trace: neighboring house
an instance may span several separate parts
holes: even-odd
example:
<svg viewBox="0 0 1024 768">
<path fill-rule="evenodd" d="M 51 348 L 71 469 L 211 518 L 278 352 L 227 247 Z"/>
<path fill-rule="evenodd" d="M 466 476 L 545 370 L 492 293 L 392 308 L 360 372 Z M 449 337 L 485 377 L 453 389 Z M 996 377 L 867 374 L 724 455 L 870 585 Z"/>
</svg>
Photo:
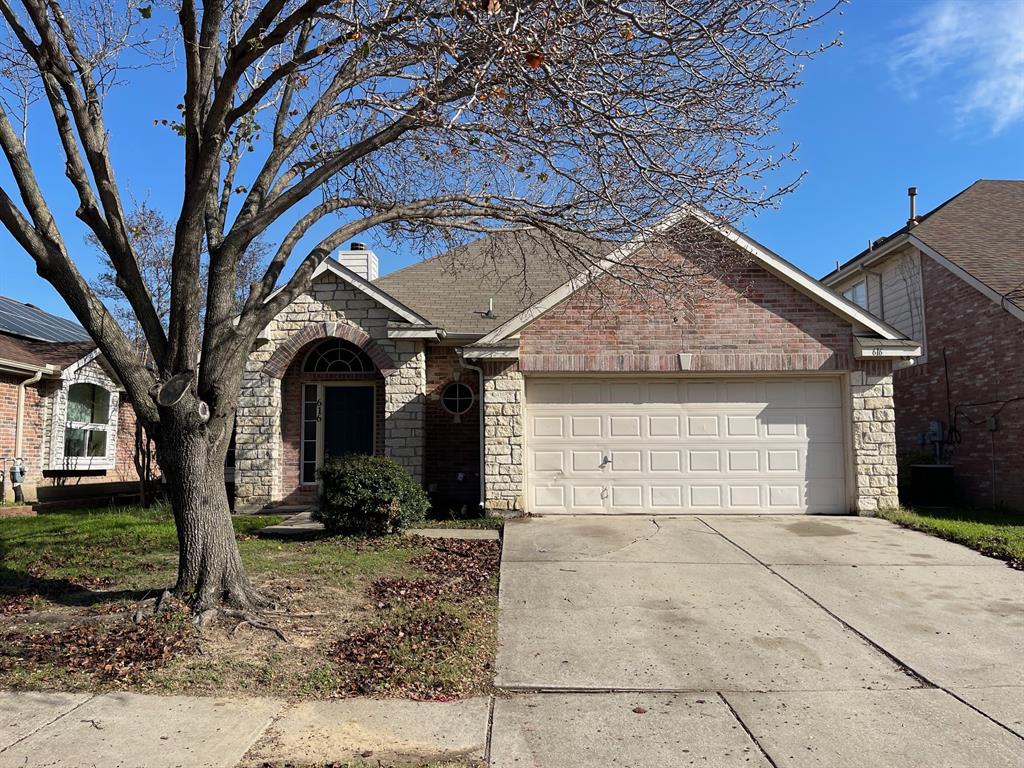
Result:
<svg viewBox="0 0 1024 768">
<path fill-rule="evenodd" d="M 903 465 L 932 461 L 930 455 L 951 466 L 963 501 L 978 505 L 1000 506 L 1024 511 L 1024 181 L 980 180 L 923 217 L 912 218 L 905 227 L 879 241 L 822 279 L 824 283 L 923 345 L 923 353 L 914 365 L 895 372 L 895 385 L 898 447 Z M 911 473 L 903 472 L 907 484 Z"/>
<path fill-rule="evenodd" d="M 120 387 L 104 364 L 96 346 L 80 326 L 13 299 L 0 297 L 0 465 L 5 471 L 6 502 L 12 499 L 9 471 L 13 458 L 23 457 L 28 471 L 25 487 L 26 499 L 72 500 L 76 493 L 66 487 L 97 483 L 125 482 L 137 478 L 134 465 L 135 413 L 121 397 Z M 98 489 L 92 487 L 87 495 L 94 496 Z"/>
<path fill-rule="evenodd" d="M 265 328 L 247 366 L 236 430 L 235 498 L 238 510 L 315 502 L 318 466 L 325 457 L 353 451 L 392 455 L 424 483 L 439 508 L 483 505 L 492 510 L 538 513 L 651 513 L 868 512 L 897 502 L 892 390 L 892 368 L 919 353 L 919 345 L 734 229 L 706 221 L 704 247 L 732 249 L 735 266 L 722 278 L 696 277 L 642 302 L 603 272 L 638 256 L 639 243 L 595 249 L 603 268 L 570 279 L 553 243 L 531 232 L 495 251 L 487 238 L 378 279 L 376 255 L 360 246 L 321 263 L 311 292 L 298 298 Z M 687 253 L 661 251 L 662 257 L 687 267 Z"/>
</svg>

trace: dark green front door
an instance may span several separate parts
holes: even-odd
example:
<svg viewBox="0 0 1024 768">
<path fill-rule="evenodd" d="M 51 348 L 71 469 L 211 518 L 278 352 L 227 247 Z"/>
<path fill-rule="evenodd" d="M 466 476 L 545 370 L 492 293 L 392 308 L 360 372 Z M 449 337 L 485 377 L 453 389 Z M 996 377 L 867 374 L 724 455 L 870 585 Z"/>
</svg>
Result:
<svg viewBox="0 0 1024 768">
<path fill-rule="evenodd" d="M 324 460 L 347 454 L 373 454 L 374 433 L 375 389 L 371 386 L 324 386 L 324 417 L 323 432 Z"/>
</svg>

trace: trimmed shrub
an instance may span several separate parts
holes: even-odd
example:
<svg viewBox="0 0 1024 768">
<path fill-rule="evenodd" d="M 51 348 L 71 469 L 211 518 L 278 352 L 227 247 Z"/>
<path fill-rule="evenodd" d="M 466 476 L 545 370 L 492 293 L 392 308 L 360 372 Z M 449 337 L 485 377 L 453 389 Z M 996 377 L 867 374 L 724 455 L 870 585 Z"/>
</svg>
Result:
<svg viewBox="0 0 1024 768">
<path fill-rule="evenodd" d="M 379 536 L 397 532 L 410 525 L 424 520 L 429 502 L 424 490 L 400 464 L 391 458 L 383 456 L 350 455 L 329 460 L 318 471 L 322 484 L 322 495 L 320 509 L 314 516 L 324 524 L 329 533 L 350 535 Z"/>
</svg>

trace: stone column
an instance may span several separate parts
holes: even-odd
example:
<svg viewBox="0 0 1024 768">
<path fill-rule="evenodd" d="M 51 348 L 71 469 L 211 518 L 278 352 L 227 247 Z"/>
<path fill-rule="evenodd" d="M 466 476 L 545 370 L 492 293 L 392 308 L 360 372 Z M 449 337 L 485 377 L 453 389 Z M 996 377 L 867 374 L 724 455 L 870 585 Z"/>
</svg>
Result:
<svg viewBox="0 0 1024 768">
<path fill-rule="evenodd" d="M 859 370 L 850 373 L 855 479 L 856 484 L 855 509 L 860 514 L 872 514 L 879 510 L 898 505 L 898 491 L 892 374 L 872 375 Z"/>
<path fill-rule="evenodd" d="M 397 368 L 385 378 L 385 452 L 404 466 L 416 480 L 422 482 L 425 444 L 426 357 L 423 343 L 416 341 L 396 341 L 394 347 L 394 357 Z"/>
<path fill-rule="evenodd" d="M 236 422 L 235 481 L 235 509 L 239 512 L 254 512 L 281 497 L 281 467 L 281 380 L 264 373 L 262 369 L 269 352 L 262 354 L 258 351 L 249 358 L 243 379 Z"/>
<path fill-rule="evenodd" d="M 520 512 L 524 510 L 524 480 L 523 457 L 524 413 L 525 394 L 523 377 L 516 363 L 484 363 L 484 377 L 485 481 L 486 509 L 502 512 Z"/>
</svg>

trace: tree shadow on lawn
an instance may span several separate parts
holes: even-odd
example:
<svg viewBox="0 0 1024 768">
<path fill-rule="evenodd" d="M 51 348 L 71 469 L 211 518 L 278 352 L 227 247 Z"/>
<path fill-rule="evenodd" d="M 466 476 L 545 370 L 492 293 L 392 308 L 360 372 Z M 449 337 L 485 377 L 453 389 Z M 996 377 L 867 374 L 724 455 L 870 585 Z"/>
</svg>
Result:
<svg viewBox="0 0 1024 768">
<path fill-rule="evenodd" d="M 167 585 L 150 589 L 102 589 L 111 580 L 103 578 L 80 577 L 76 579 L 47 576 L 30 570 L 17 570 L 7 566 L 6 550 L 0 544 L 0 615 L 5 615 L 5 603 L 20 603 L 25 598 L 43 598 L 52 603 L 69 607 L 87 608 L 103 604 L 141 600 L 151 594 L 159 594 Z"/>
</svg>

